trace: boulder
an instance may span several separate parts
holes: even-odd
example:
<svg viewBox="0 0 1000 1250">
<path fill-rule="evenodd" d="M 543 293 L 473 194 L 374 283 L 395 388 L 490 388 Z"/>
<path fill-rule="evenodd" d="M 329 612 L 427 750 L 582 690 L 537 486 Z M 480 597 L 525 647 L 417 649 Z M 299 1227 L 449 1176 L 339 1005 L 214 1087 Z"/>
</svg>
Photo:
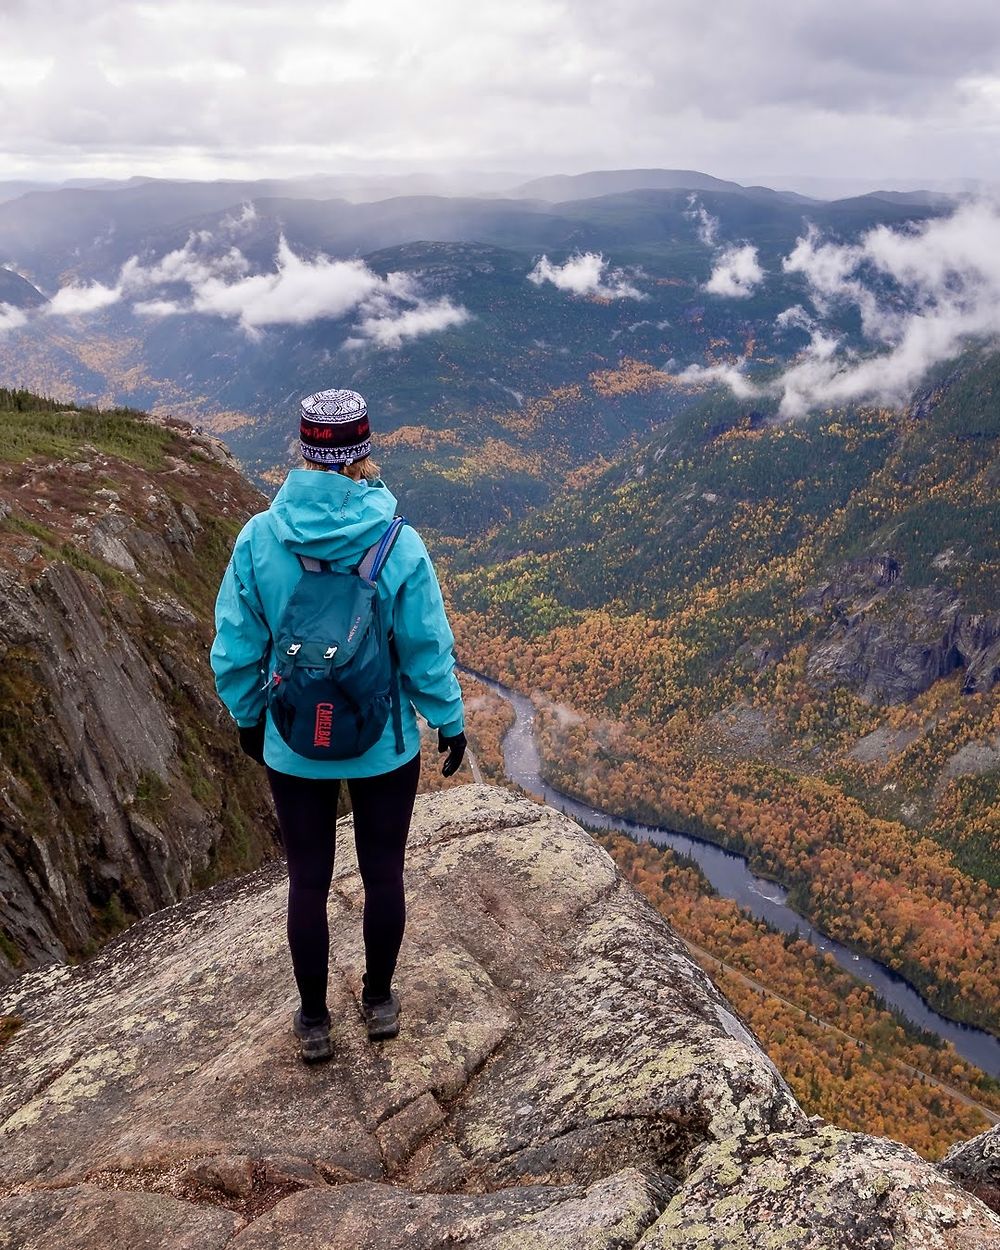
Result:
<svg viewBox="0 0 1000 1250">
<path fill-rule="evenodd" d="M 946 1175 L 957 1181 L 970 1192 L 978 1196 L 995 1211 L 1000 1212 L 1000 1124 L 966 1142 L 956 1144 L 946 1155 L 940 1166 Z"/>
</svg>

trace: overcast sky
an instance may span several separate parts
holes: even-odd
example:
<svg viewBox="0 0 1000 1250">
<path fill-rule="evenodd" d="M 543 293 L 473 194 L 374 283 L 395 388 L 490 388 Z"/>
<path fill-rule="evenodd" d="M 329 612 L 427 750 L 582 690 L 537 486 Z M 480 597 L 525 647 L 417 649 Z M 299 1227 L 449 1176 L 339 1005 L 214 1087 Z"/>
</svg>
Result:
<svg viewBox="0 0 1000 1250">
<path fill-rule="evenodd" d="M 281 4 L 238 0 L 0 0 L 0 178 L 149 174 L 206 177 L 474 168 L 532 173 L 643 166 L 695 168 L 724 177 L 830 176 L 922 184 L 965 177 L 1000 182 L 1000 4 L 989 0 L 500 0 L 479 6 L 469 0 L 283 0 Z"/>
</svg>

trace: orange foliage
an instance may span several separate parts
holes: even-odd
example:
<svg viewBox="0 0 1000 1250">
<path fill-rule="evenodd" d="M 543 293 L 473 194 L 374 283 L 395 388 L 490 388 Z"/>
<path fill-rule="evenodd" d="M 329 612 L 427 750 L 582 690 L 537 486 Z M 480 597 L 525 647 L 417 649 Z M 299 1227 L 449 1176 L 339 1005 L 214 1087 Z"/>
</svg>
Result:
<svg viewBox="0 0 1000 1250">
<path fill-rule="evenodd" d="M 728 900 L 714 895 L 699 872 L 665 849 L 614 834 L 598 835 L 627 877 L 681 935 L 711 956 L 701 961 L 729 1001 L 739 1009 L 806 1109 L 848 1129 L 889 1135 L 910 1145 L 929 1158 L 939 1159 L 953 1142 L 981 1132 L 990 1123 L 982 1111 L 961 1101 L 961 1095 L 1000 1112 L 1000 1084 L 961 1058 L 950 1044 L 930 1045 L 915 1039 L 880 1003 L 870 987 L 854 979 L 806 941 L 778 934 Z"/>
<path fill-rule="evenodd" d="M 589 376 L 589 380 L 596 393 L 604 397 L 609 397 L 625 394 L 646 392 L 662 388 L 669 380 L 669 375 L 642 361 L 627 357 L 622 359 L 617 368 L 592 372 Z"/>
</svg>

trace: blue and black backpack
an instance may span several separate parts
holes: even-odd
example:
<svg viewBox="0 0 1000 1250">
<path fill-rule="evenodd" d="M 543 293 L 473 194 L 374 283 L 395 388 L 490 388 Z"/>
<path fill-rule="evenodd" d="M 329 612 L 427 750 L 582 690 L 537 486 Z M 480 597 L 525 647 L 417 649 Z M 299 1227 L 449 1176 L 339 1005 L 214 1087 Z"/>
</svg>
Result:
<svg viewBox="0 0 1000 1250">
<path fill-rule="evenodd" d="M 360 756 L 378 741 L 392 715 L 397 753 L 404 751 L 398 670 L 391 632 L 384 621 L 378 593 L 377 581 L 406 519 L 395 516 L 382 538 L 372 546 L 353 571 L 336 570 L 324 561 L 298 555 L 303 573 L 280 618 L 274 641 L 275 664 L 267 688 L 267 705 L 278 733 L 293 751 L 312 760 L 339 760 Z"/>
</svg>

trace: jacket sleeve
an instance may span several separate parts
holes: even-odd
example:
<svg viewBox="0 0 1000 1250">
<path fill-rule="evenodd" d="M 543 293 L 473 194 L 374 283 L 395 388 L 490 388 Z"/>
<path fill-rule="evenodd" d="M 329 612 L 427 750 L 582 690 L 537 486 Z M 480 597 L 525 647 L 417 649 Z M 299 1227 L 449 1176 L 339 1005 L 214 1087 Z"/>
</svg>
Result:
<svg viewBox="0 0 1000 1250">
<path fill-rule="evenodd" d="M 217 597 L 215 611 L 216 634 L 211 651 L 211 662 L 220 698 L 239 727 L 249 727 L 257 724 L 265 710 L 264 671 L 272 638 L 252 577 L 252 569 L 244 567 L 240 540 L 237 544 L 222 581 Z"/>
<path fill-rule="evenodd" d="M 432 728 L 439 729 L 447 736 L 454 736 L 464 730 L 464 713 L 461 690 L 455 671 L 454 638 L 446 616 L 442 595 L 430 558 L 419 536 L 413 530 L 413 536 L 419 545 L 419 558 L 415 569 L 401 584 L 394 607 L 393 630 L 403 692 Z"/>
</svg>

